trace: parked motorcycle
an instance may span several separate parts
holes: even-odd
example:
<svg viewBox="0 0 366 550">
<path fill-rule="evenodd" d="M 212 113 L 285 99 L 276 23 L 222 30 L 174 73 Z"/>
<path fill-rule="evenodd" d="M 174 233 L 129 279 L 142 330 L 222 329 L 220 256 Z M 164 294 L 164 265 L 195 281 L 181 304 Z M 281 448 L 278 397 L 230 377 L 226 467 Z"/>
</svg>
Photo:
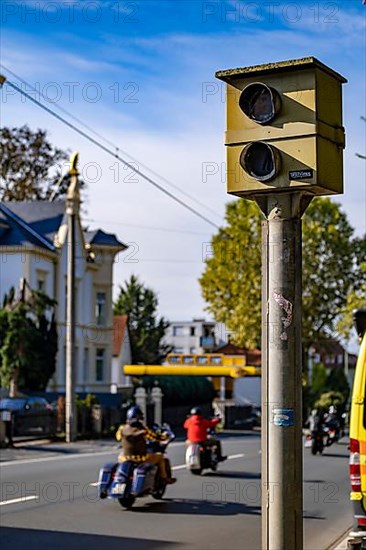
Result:
<svg viewBox="0 0 366 550">
<path fill-rule="evenodd" d="M 201 443 L 190 443 L 187 447 L 185 459 L 186 464 L 186 468 L 194 475 L 200 475 L 204 469 L 211 469 L 212 471 L 216 471 L 219 463 L 217 451 L 215 447 L 206 447 Z M 214 429 L 209 431 L 212 438 L 215 433 Z"/>
<path fill-rule="evenodd" d="M 144 497 L 150 495 L 156 499 L 161 499 L 165 493 L 166 487 L 166 483 L 161 477 L 157 466 L 147 462 L 138 463 L 129 460 L 121 463 L 107 463 L 100 469 L 98 482 L 99 492 L 99 496 L 102 500 L 107 498 L 118 501 L 123 508 L 128 509 L 132 507 L 136 498 Z M 154 448 L 148 451 L 165 453 L 169 443 L 175 439 L 175 435 L 167 424 L 158 429 L 169 437 L 166 440 L 154 443 Z M 171 477 L 170 465 L 169 460 L 165 458 L 167 474 Z"/>
</svg>

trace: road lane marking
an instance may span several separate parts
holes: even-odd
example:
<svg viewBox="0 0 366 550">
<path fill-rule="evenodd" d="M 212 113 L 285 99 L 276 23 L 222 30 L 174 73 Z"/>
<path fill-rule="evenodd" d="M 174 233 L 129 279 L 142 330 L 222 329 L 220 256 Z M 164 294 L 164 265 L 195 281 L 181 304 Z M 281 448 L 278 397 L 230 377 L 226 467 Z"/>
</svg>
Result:
<svg viewBox="0 0 366 550">
<path fill-rule="evenodd" d="M 244 456 L 246 455 L 241 453 L 239 454 L 230 455 L 227 457 L 230 461 L 230 459 L 234 459 L 246 457 Z M 173 466 L 172 469 L 173 470 L 179 470 L 187 468 L 185 464 L 182 465 Z"/>
<path fill-rule="evenodd" d="M 32 463 L 38 463 L 50 461 L 71 459 L 84 458 L 111 454 L 116 453 L 113 449 L 109 451 L 93 452 L 88 453 L 84 453 L 65 455 L 54 456 L 41 458 L 28 459 L 24 459 L 2 462 L 0 462 L 0 467 L 12 465 L 13 466 Z"/>
<path fill-rule="evenodd" d="M 23 459 L 0 462 L 0 467 L 10 466 L 14 466 L 27 464 L 61 460 L 75 459 L 82 458 L 88 458 L 98 456 L 108 455 L 119 452 L 119 447 L 114 449 L 112 449 L 105 451 L 99 451 L 87 452 L 64 454 L 55 456 L 35 458 L 31 459 Z M 186 446 L 185 442 L 175 442 L 169 446 L 173 447 Z M 235 455 L 231 455 L 227 458 L 230 459 L 241 458 L 245 456 L 244 454 L 237 454 Z"/>
<path fill-rule="evenodd" d="M 173 471 L 186 469 L 186 465 L 185 464 L 181 464 L 181 465 L 172 466 L 172 468 L 171 468 Z M 228 459 L 234 459 L 241 458 L 245 457 L 245 455 L 241 453 L 239 454 L 237 454 L 228 456 Z M 91 486 L 98 486 L 99 484 L 99 482 L 94 482 L 89 484 Z"/>
<path fill-rule="evenodd" d="M 59 460 L 63 460 L 81 458 L 86 458 L 111 454 L 115 453 L 119 455 L 120 449 L 119 445 L 115 447 L 117 448 L 106 451 L 99 451 L 75 453 L 66 454 L 68 455 L 63 454 L 56 456 L 44 457 L 29 459 L 23 459 L 8 461 L 0 462 L 0 468 L 3 466 L 28 464 L 33 463 L 52 461 Z M 171 443 L 170 447 L 176 447 L 185 445 L 185 442 L 176 442 L 172 444 Z"/>
<path fill-rule="evenodd" d="M 242 454 L 237 454 L 228 456 L 229 461 L 231 459 L 241 458 L 245 457 L 245 455 L 241 453 Z"/>
<path fill-rule="evenodd" d="M 38 499 L 38 496 L 36 495 L 31 495 L 29 496 L 25 496 L 18 498 L 6 501 L 2 501 L 0 502 L 0 506 L 8 505 L 11 504 L 22 503 L 26 501 L 34 500 Z"/>
</svg>

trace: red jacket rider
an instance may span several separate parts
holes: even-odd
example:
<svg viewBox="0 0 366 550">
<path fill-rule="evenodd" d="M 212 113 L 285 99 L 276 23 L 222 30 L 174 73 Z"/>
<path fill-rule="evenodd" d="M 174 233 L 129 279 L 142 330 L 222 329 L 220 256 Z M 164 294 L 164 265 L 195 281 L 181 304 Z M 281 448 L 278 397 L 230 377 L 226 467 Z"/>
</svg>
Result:
<svg viewBox="0 0 366 550">
<path fill-rule="evenodd" d="M 220 418 L 209 420 L 203 417 L 201 411 L 197 406 L 191 410 L 191 415 L 184 423 L 184 427 L 187 431 L 187 438 L 190 442 L 195 443 L 202 442 L 207 440 L 207 430 L 217 425 L 221 420 Z"/>
</svg>

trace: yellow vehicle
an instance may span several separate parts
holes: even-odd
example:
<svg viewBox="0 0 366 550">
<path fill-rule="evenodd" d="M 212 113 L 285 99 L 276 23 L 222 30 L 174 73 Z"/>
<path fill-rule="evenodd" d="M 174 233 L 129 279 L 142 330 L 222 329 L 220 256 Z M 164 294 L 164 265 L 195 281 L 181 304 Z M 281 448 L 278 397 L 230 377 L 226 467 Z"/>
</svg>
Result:
<svg viewBox="0 0 366 550">
<path fill-rule="evenodd" d="M 361 345 L 356 366 L 352 395 L 350 423 L 350 457 L 349 466 L 351 489 L 351 493 L 350 497 L 354 505 L 355 531 L 352 535 L 356 534 L 366 536 L 366 309 L 359 309 L 354 312 L 354 317 L 357 331 L 361 341 Z"/>
</svg>

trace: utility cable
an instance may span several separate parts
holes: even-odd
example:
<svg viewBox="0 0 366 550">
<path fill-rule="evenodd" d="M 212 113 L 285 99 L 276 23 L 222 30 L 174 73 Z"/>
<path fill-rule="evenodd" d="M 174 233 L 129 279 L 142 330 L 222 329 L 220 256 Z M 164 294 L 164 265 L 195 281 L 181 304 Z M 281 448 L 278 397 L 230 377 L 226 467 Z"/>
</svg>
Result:
<svg viewBox="0 0 366 550">
<path fill-rule="evenodd" d="M 175 229 L 160 227 L 149 226 L 120 222 L 112 220 L 107 220 L 96 218 L 83 218 L 83 221 L 91 223 L 98 223 L 109 224 L 113 226 L 118 225 L 125 227 L 131 227 L 139 229 L 159 231 L 169 233 L 173 233 L 188 234 L 198 236 L 207 236 L 209 232 L 203 233 L 205 232 L 199 232 L 184 230 Z"/>
<path fill-rule="evenodd" d="M 149 183 L 171 198 L 173 200 L 191 212 L 217 229 L 219 229 L 218 225 L 179 198 L 159 184 L 140 170 L 132 165 L 131 163 L 120 157 L 118 153 L 113 151 L 102 144 L 79 128 L 56 113 L 51 109 L 43 104 L 10 81 L 6 80 L 7 84 L 21 94 L 51 115 L 56 118 L 81 135 L 86 139 L 104 151 L 118 160 Z M 59 107 L 60 109 L 65 110 Z"/>
</svg>

